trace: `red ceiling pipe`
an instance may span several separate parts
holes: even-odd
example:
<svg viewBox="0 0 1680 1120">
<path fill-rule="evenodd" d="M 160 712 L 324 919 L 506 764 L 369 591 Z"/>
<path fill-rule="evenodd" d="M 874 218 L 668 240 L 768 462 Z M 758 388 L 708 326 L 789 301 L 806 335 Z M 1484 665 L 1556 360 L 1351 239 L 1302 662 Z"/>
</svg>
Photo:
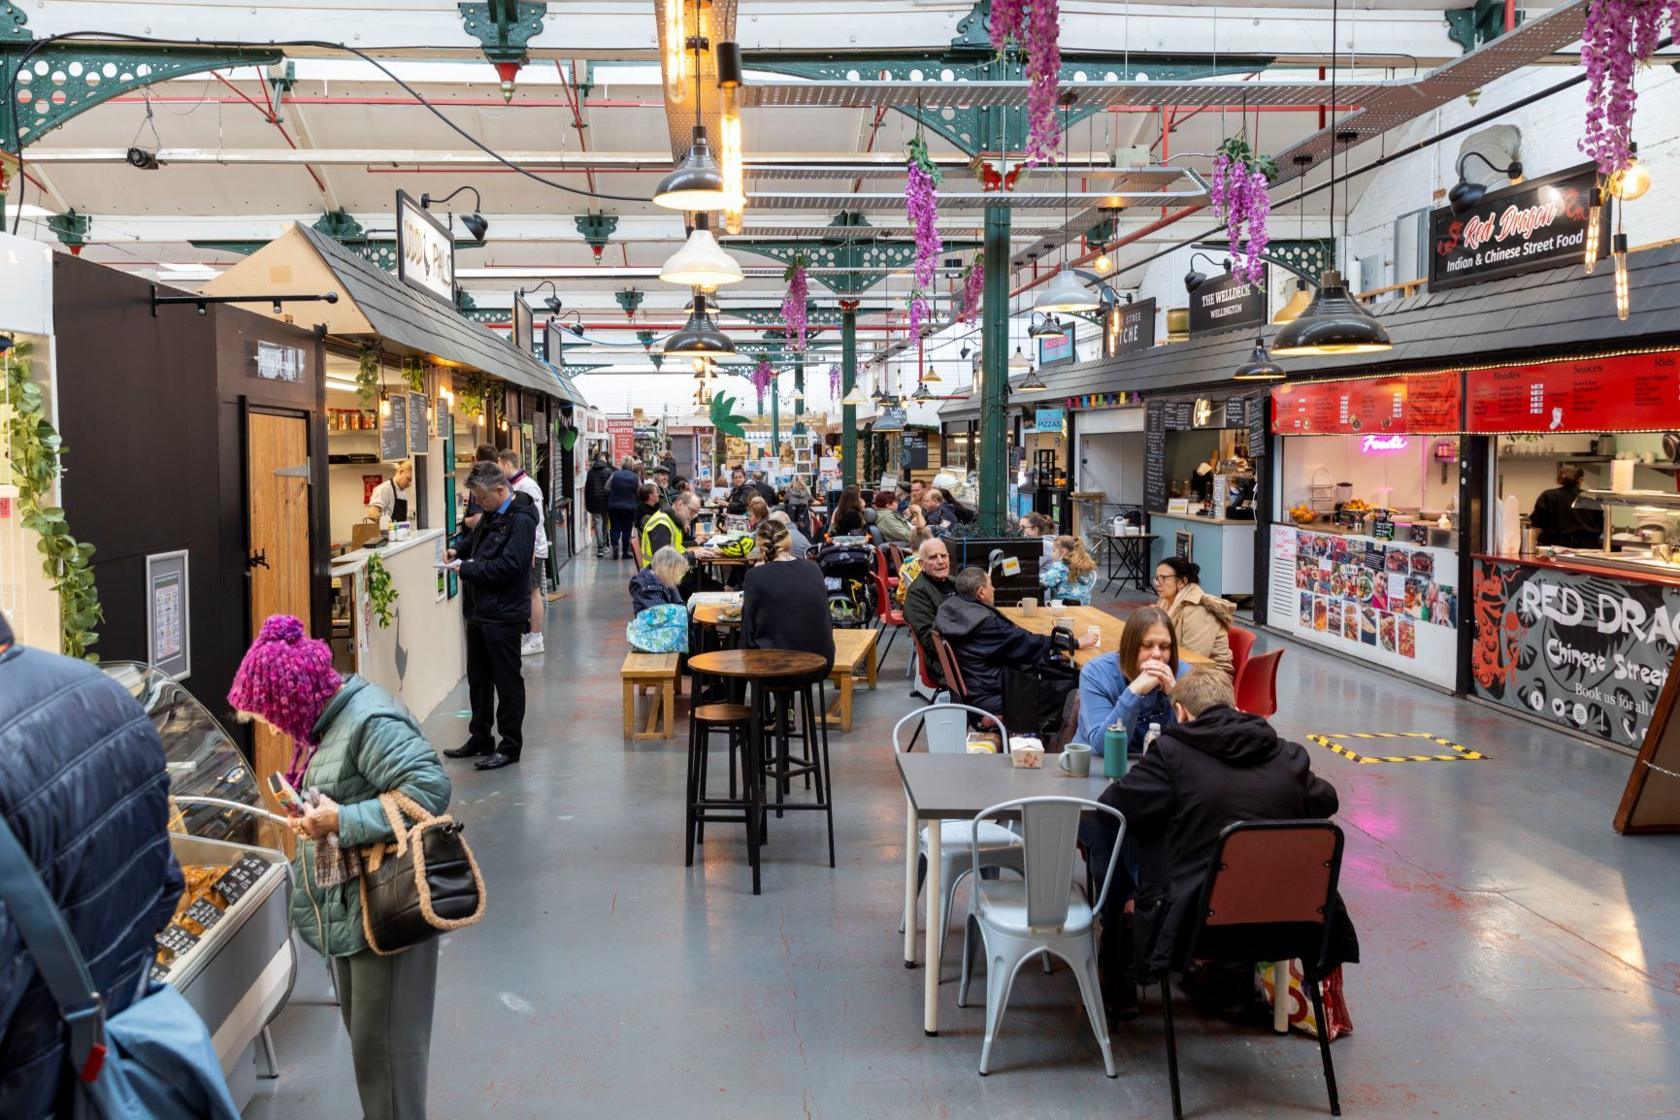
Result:
<svg viewBox="0 0 1680 1120">
<path fill-rule="evenodd" d="M 1184 218 L 1205 208 L 1202 204 L 1185 207 L 1144 227 L 1133 231 L 1107 246 L 1107 251 L 1112 252 L 1175 223 Z M 1011 291 L 1011 298 L 1050 280 L 1062 269 L 1058 267 L 1035 277 Z M 1068 267 L 1077 267 L 1088 263 L 1103 254 L 1103 248 L 1087 251 L 1069 262 Z"/>
</svg>

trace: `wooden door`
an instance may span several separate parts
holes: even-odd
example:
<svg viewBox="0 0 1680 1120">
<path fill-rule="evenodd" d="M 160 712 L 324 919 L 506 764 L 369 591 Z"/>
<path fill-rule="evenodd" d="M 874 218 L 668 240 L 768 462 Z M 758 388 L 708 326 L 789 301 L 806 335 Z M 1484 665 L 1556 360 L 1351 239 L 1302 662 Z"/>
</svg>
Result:
<svg viewBox="0 0 1680 1120">
<path fill-rule="evenodd" d="M 252 412 L 246 415 L 248 542 L 248 568 L 251 612 L 250 633 L 253 640 L 266 619 L 275 614 L 292 614 L 309 625 L 311 613 L 308 420 L 303 416 Z M 292 746 L 288 739 L 259 724 L 255 729 L 253 766 L 266 799 L 268 775 L 289 768 Z"/>
</svg>

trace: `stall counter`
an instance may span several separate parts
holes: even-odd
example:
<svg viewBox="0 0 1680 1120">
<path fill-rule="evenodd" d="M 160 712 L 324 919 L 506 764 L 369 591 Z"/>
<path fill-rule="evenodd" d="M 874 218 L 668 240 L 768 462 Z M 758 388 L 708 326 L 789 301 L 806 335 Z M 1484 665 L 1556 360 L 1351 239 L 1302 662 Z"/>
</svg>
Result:
<svg viewBox="0 0 1680 1120">
<path fill-rule="evenodd" d="M 424 720 L 464 676 L 464 627 L 461 600 L 448 597 L 436 565 L 445 547 L 443 529 L 419 531 L 414 537 L 378 548 L 352 551 L 335 560 L 330 571 L 334 581 L 348 581 L 352 611 L 350 635 L 355 671 L 400 699 L 417 719 Z M 368 598 L 365 574 L 368 559 L 377 554 L 390 574 L 397 597 L 392 606 L 393 617 L 389 627 L 379 627 Z"/>
<path fill-rule="evenodd" d="M 1200 567 L 1200 584 L 1207 592 L 1224 597 L 1252 595 L 1255 550 L 1254 537 L 1256 522 L 1250 519 L 1231 519 L 1150 512 L 1151 531 L 1159 538 L 1151 544 L 1151 573 L 1164 557 L 1178 554 L 1179 533 L 1189 534 L 1191 561 Z"/>
<path fill-rule="evenodd" d="M 1559 726 L 1593 741 L 1636 750 L 1641 745 L 1671 664 L 1680 633 L 1680 568 L 1639 571 L 1631 565 L 1613 567 L 1570 555 L 1507 556 L 1476 554 L 1473 607 L 1472 696 Z"/>
</svg>

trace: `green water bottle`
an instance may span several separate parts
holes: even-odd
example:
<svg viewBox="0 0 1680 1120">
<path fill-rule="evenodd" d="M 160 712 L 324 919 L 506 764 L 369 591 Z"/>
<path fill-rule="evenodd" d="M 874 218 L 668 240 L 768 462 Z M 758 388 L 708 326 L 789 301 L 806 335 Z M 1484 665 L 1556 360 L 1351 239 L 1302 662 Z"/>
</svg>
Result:
<svg viewBox="0 0 1680 1120">
<path fill-rule="evenodd" d="M 1109 779 L 1120 779 L 1126 774 L 1128 766 L 1128 735 L 1123 723 L 1105 729 L 1104 740 L 1103 772 Z"/>
</svg>

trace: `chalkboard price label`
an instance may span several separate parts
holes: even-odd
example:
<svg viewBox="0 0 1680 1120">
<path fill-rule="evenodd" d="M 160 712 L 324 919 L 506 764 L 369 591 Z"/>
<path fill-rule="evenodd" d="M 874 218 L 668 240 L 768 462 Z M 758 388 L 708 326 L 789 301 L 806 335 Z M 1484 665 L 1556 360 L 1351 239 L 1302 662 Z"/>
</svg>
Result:
<svg viewBox="0 0 1680 1120">
<path fill-rule="evenodd" d="M 1379 540 L 1394 540 L 1395 526 L 1390 516 L 1385 512 L 1377 515 L 1373 523 L 1372 536 Z"/>
</svg>

